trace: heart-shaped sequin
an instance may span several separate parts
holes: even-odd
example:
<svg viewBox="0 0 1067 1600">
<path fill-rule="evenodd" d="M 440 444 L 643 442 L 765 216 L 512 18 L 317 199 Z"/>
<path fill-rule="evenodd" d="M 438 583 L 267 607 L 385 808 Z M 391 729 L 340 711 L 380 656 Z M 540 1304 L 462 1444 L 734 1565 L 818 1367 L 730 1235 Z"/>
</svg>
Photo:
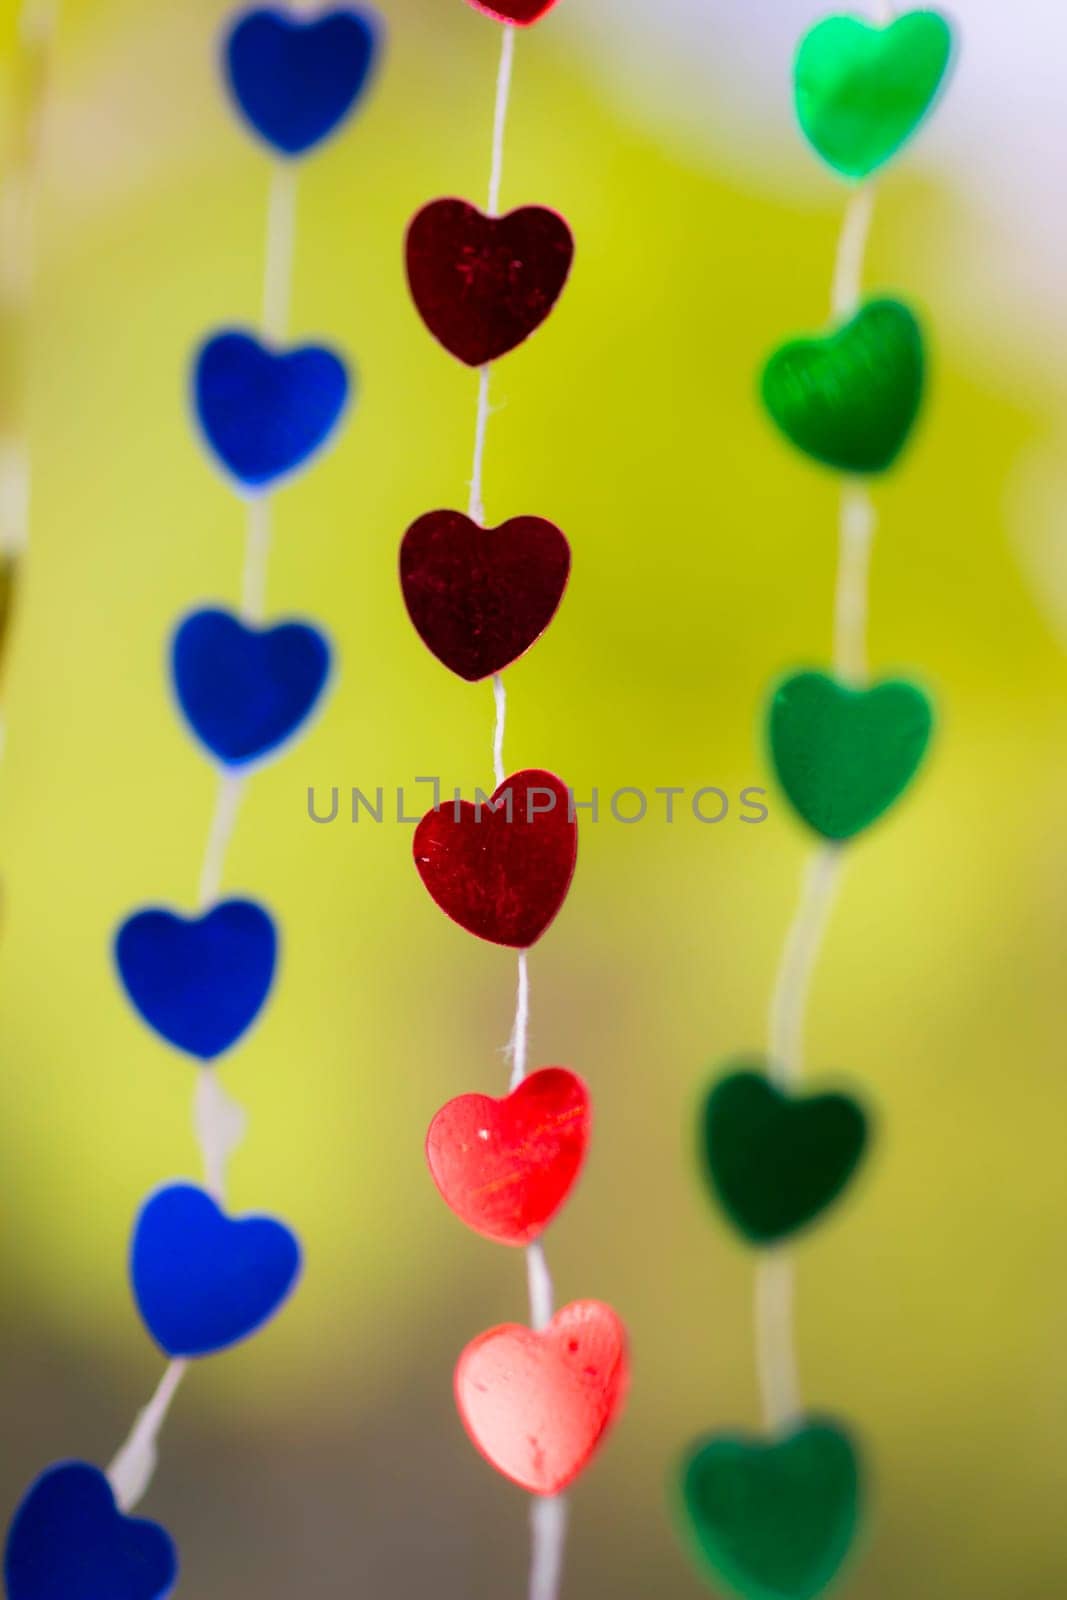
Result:
<svg viewBox="0 0 1067 1600">
<path fill-rule="evenodd" d="M 157 1191 L 144 1205 L 136 1221 L 130 1252 L 130 1276 L 135 1298 L 146 1327 L 163 1351 L 173 1357 L 202 1357 L 227 1347 L 253 1334 L 275 1314 L 295 1286 L 302 1260 L 298 1239 L 284 1224 L 266 1216 L 228 1218 L 208 1192 L 189 1184 L 175 1184 Z"/>
<path fill-rule="evenodd" d="M 715 1578 L 745 1600 L 816 1600 L 836 1577 L 852 1546 L 860 1519 L 861 1487 L 857 1455 L 847 1434 L 833 1423 L 809 1419 L 773 1441 L 721 1435 L 695 1446 L 683 1464 L 682 1487 L 689 1528 L 696 1550 Z"/>
<path fill-rule="evenodd" d="M 445 666 L 471 683 L 492 675 L 520 657 L 545 630 L 559 605 L 570 573 L 570 548 L 560 529 L 541 517 L 515 517 L 494 528 L 483 528 L 459 512 L 443 510 L 422 515 L 407 531 L 400 548 L 400 579 L 404 599 L 414 627 L 428 648 Z"/>
<path fill-rule="evenodd" d="M 801 818 L 818 833 L 829 840 L 846 840 L 868 827 L 898 799 L 914 778 L 929 744 L 934 721 L 930 701 L 918 686 L 905 680 L 882 680 L 867 688 L 852 687 L 822 673 L 807 670 L 784 679 L 773 693 L 769 713 L 769 738 L 772 760 L 781 786 Z"/>
<path fill-rule="evenodd" d="M 844 1093 L 794 1094 L 768 1080 L 759 1062 L 742 1062 L 713 1085 L 705 1103 L 701 1129 L 703 1165 L 717 1200 L 745 1238 L 759 1246 L 775 1243 L 793 1234 L 820 1215 L 843 1191 L 859 1164 L 867 1141 L 867 1120 L 861 1107 Z"/>
<path fill-rule="evenodd" d="M 603 1303 L 587 1299 L 562 1308 L 541 1332 L 519 1325 L 503 1325 L 479 1335 L 464 1349 L 455 1369 L 455 1397 L 460 1416 L 475 1447 L 499 1472 L 533 1494 L 556 1495 L 582 1472 L 624 1404 L 630 1375 L 625 1328 L 616 1313 Z"/>
<path fill-rule="evenodd" d="M 467 801 L 444 801 L 420 820 L 415 832 L 413 850 L 416 867 L 429 894 L 447 915 L 468 931 L 487 941 L 520 949 L 530 947 L 546 930 L 563 904 L 573 875 L 577 851 L 577 826 L 568 789 L 557 776 L 540 769 L 527 769 L 508 778 L 490 795 Z"/>
<path fill-rule="evenodd" d="M 350 383 L 344 362 L 328 348 L 307 346 L 288 351 L 273 350 L 245 332 L 228 330 L 209 338 L 197 355 L 193 376 L 193 398 L 196 415 L 205 440 L 224 468 L 246 489 L 264 489 L 303 466 L 326 443 L 342 417 Z"/>
<path fill-rule="evenodd" d="M 148 908 L 130 916 L 118 930 L 115 943 L 116 964 L 127 996 L 146 1023 L 170 1043 L 200 1060 L 212 1060 L 231 1047 L 255 1020 L 270 991 L 277 958 L 277 935 L 271 916 L 258 904 L 245 900 L 228 900 L 197 917 L 187 918 L 163 908 Z"/>
<path fill-rule="evenodd" d="M 522 27 L 529 26 L 538 21 L 557 4 L 559 0 L 495 0 L 494 4 L 486 0 L 467 0 L 475 9 L 497 21 L 513 24 Z"/>
<path fill-rule="evenodd" d="M 176 1584 L 178 1565 L 174 1544 L 163 1528 L 152 1522 L 121 1515 L 107 1478 L 97 1467 L 78 1461 L 66 1461 L 48 1468 L 30 1487 L 16 1510 L 8 1535 L 4 1561 L 5 1589 L 8 1600 L 164 1600 Z"/>
<path fill-rule="evenodd" d="M 476 1232 L 506 1245 L 527 1245 L 541 1233 L 566 1200 L 582 1166 L 590 1135 L 591 1113 L 588 1091 L 582 1080 L 566 1069 L 551 1066 L 532 1073 L 503 1099 L 468 1093 L 450 1101 L 435 1115 L 428 1131 L 426 1151 L 430 1172 L 443 1198 L 457 1216 Z"/>
<path fill-rule="evenodd" d="M 946 19 L 933 11 L 913 11 L 882 26 L 851 15 L 831 15 L 815 25 L 800 42 L 794 73 L 796 109 L 802 130 L 817 153 L 837 172 L 849 178 L 863 179 L 892 157 L 916 130 L 932 106 L 946 74 L 952 50 L 952 31 Z"/>
<path fill-rule="evenodd" d="M 415 304 L 428 329 L 449 352 L 471 367 L 488 363 L 518 346 L 545 320 L 565 285 L 573 258 L 573 239 L 565 220 L 552 210 L 529 205 L 499 217 L 488 216 L 460 199 L 442 199 L 426 205 L 411 221 L 406 238 L 406 263 L 409 286 Z"/>
<path fill-rule="evenodd" d="M 924 389 L 924 352 L 920 326 L 907 307 L 889 298 L 866 302 L 855 315 L 828 335 L 795 340 L 781 346 L 768 361 L 762 377 L 762 398 L 771 418 L 795 446 L 819 462 L 849 474 L 865 475 L 888 470 L 903 449 L 918 414 Z"/>
<path fill-rule="evenodd" d="M 210 753 L 227 766 L 242 767 L 278 750 L 297 731 L 313 711 L 329 676 L 330 648 L 322 632 L 308 624 L 289 621 L 261 629 L 220 608 L 193 612 L 180 623 L 172 641 L 171 666 L 176 697 L 192 731 Z"/>
<path fill-rule="evenodd" d="M 286 156 L 300 156 L 334 132 L 353 110 L 367 88 L 378 52 L 380 24 L 376 13 L 345 7 L 306 17 L 273 8 L 260 8 L 241 13 L 228 33 L 224 47 L 224 74 L 236 105 L 254 131 L 275 150 Z"/>
</svg>

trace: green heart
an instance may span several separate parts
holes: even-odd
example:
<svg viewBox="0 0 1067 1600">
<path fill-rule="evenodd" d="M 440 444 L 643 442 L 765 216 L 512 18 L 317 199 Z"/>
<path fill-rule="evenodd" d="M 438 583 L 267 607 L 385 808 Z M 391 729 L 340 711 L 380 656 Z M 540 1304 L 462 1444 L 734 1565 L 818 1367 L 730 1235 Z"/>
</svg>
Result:
<svg viewBox="0 0 1067 1600">
<path fill-rule="evenodd" d="M 794 340 L 779 347 L 768 360 L 762 376 L 761 397 L 773 421 L 792 443 L 816 460 L 844 472 L 863 475 L 882 472 L 892 465 L 904 446 L 919 411 L 924 385 L 924 352 L 920 326 L 906 306 L 892 299 L 867 301 L 854 316 L 828 335 Z"/>
<path fill-rule="evenodd" d="M 871 825 L 905 790 L 919 768 L 931 736 L 933 719 L 931 702 L 919 687 L 905 680 L 883 680 L 866 689 L 850 687 L 821 672 L 801 672 L 782 681 L 772 695 L 769 713 L 769 737 L 772 760 L 782 789 L 802 819 L 819 834 L 830 840 L 847 840 Z"/>
<path fill-rule="evenodd" d="M 817 153 L 837 172 L 849 178 L 864 179 L 898 151 L 930 110 L 944 78 L 952 51 L 952 33 L 948 20 L 934 11 L 913 11 L 882 27 L 851 16 L 832 16 L 814 26 L 802 40 L 796 57 L 794 77 L 796 108 L 802 130 Z"/>
<path fill-rule="evenodd" d="M 714 1192 L 732 1222 L 747 1239 L 758 1246 L 776 1243 L 811 1222 L 842 1192 L 861 1160 L 867 1139 L 867 1119 L 859 1104 L 840 1092 L 795 1097 L 770 1082 L 757 1062 L 740 1062 L 734 1070 L 714 1084 L 706 1100 L 702 1123 L 702 1151 L 704 1166 Z"/>
<path fill-rule="evenodd" d="M 856 1452 L 846 1432 L 829 1422 L 809 1420 L 772 1442 L 720 1435 L 694 1447 L 683 1465 L 683 1501 L 696 1548 L 715 1576 L 746 1600 L 814 1600 L 835 1578 L 852 1545 L 860 1518 L 860 1475 Z"/>
</svg>

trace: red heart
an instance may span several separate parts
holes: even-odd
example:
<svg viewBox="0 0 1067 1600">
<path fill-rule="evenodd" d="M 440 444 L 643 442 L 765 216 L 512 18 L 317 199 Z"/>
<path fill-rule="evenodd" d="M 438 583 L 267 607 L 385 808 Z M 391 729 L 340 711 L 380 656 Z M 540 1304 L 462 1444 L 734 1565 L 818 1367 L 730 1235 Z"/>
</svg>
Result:
<svg viewBox="0 0 1067 1600">
<path fill-rule="evenodd" d="M 490 942 L 521 949 L 529 948 L 545 931 L 563 904 L 573 875 L 577 851 L 577 826 L 568 789 L 558 777 L 541 769 L 526 769 L 505 780 L 488 799 L 444 801 L 420 820 L 414 835 L 414 859 L 423 883 L 438 906 L 463 928 Z"/>
<path fill-rule="evenodd" d="M 501 1473 L 531 1493 L 554 1496 L 581 1473 L 624 1403 L 630 1375 L 625 1328 L 616 1313 L 604 1303 L 588 1299 L 563 1307 L 541 1333 L 519 1325 L 503 1325 L 479 1335 L 463 1350 L 455 1370 L 455 1396 L 461 1419 L 476 1448 Z"/>
<path fill-rule="evenodd" d="M 499 0 L 492 4 L 485 0 L 469 0 L 470 4 L 476 9 L 496 20 L 522 26 L 529 26 L 538 20 L 556 5 L 557 0 Z"/>
<path fill-rule="evenodd" d="M 564 218 L 544 207 L 527 206 L 500 217 L 490 217 L 460 199 L 442 199 L 428 204 L 410 221 L 406 241 L 407 276 L 415 305 L 430 331 L 450 353 L 472 367 L 492 361 L 520 344 L 545 320 L 562 290 L 573 260 L 573 239 Z"/>
<path fill-rule="evenodd" d="M 564 1068 L 550 1067 L 533 1073 L 502 1099 L 471 1093 L 453 1099 L 437 1112 L 427 1134 L 426 1153 L 432 1177 L 445 1201 L 460 1219 L 480 1234 L 504 1244 L 522 1246 L 536 1238 L 562 1206 L 581 1169 L 590 1136 L 591 1111 L 588 1090 L 581 1079 Z"/>
<path fill-rule="evenodd" d="M 548 626 L 561 600 L 570 573 L 570 549 L 558 527 L 540 517 L 515 517 L 495 528 L 483 528 L 459 512 L 442 510 L 425 514 L 408 528 L 400 549 L 400 582 L 410 618 L 424 643 L 444 665 L 469 682 L 477 681 L 498 672 L 522 655 Z"/>
</svg>

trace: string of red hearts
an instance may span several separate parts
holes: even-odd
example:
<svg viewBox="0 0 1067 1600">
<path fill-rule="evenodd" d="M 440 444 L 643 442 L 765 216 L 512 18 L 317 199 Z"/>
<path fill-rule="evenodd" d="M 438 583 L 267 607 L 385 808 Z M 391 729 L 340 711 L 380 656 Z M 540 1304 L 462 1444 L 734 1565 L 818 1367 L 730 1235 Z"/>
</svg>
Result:
<svg viewBox="0 0 1067 1600">
<path fill-rule="evenodd" d="M 455 1368 L 455 1396 L 460 1418 L 475 1447 L 496 1469 L 532 1496 L 529 1600 L 556 1600 L 561 1578 L 566 1528 L 565 1491 L 585 1468 L 624 1402 L 629 1369 L 626 1333 L 617 1313 L 601 1301 L 582 1299 L 554 1312 L 554 1292 L 540 1237 L 565 1202 L 584 1161 L 592 1121 L 589 1093 L 580 1076 L 560 1066 L 527 1072 L 529 1017 L 528 952 L 545 933 L 566 898 L 577 859 L 577 827 L 573 796 L 557 775 L 535 767 L 506 776 L 503 753 L 506 707 L 503 673 L 545 630 L 560 604 L 570 573 L 570 546 L 558 526 L 539 516 L 515 515 L 497 526 L 486 526 L 482 486 L 492 366 L 544 323 L 567 282 L 575 249 L 570 229 L 559 213 L 535 204 L 499 215 L 505 129 L 517 29 L 534 24 L 556 0 L 469 0 L 473 7 L 502 25 L 487 212 L 460 198 L 435 199 L 414 216 L 406 236 L 406 270 L 413 301 L 429 331 L 450 354 L 478 372 L 475 442 L 467 512 L 436 510 L 419 517 L 403 536 L 399 564 L 402 592 L 414 628 L 437 660 L 468 683 L 492 681 L 495 705 L 493 794 L 438 805 L 420 821 L 414 837 L 415 866 L 435 903 L 459 926 L 481 939 L 517 951 L 517 1001 L 510 1044 L 511 1079 L 506 1097 L 467 1093 L 443 1106 L 431 1123 L 425 1146 L 430 1172 L 445 1202 L 466 1225 L 491 1240 L 526 1251 L 531 1326 L 509 1324 L 489 1329 L 468 1343 Z"/>
</svg>

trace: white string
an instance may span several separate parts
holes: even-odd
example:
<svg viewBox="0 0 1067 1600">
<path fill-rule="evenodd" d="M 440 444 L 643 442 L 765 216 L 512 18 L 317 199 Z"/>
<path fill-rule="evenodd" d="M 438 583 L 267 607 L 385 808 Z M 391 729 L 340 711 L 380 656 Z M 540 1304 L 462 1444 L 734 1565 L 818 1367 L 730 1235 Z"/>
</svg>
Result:
<svg viewBox="0 0 1067 1600">
<path fill-rule="evenodd" d="M 838 677 L 860 684 L 866 679 L 870 557 L 876 526 L 875 508 L 865 483 L 861 480 L 851 480 L 842 485 L 840 503 L 839 555 L 834 604 L 834 670 Z"/>
<path fill-rule="evenodd" d="M 479 376 L 473 463 L 469 489 L 468 516 L 477 523 L 484 524 L 485 512 L 483 494 L 483 472 L 486 434 L 490 410 L 489 398 L 490 364 L 486 363 L 479 368 Z"/>
<path fill-rule="evenodd" d="M 799 1384 L 793 1325 L 794 1271 L 790 1256 L 782 1248 L 761 1250 L 757 1263 L 755 1291 L 756 1308 L 757 1373 L 763 1413 L 767 1427 L 775 1431 L 787 1428 L 800 1414 Z"/>
<path fill-rule="evenodd" d="M 771 1000 L 769 1016 L 769 1075 L 786 1089 L 798 1081 L 803 1071 L 803 1032 L 812 979 L 843 867 L 843 849 L 838 843 L 823 843 L 804 868 L 799 901 L 785 941 Z M 755 1315 L 758 1379 L 767 1427 L 780 1430 L 798 1416 L 800 1405 L 793 1308 L 795 1282 L 792 1258 L 783 1249 L 761 1251 L 755 1278 Z M 876 524 L 873 504 L 865 480 L 852 478 L 842 485 L 840 501 L 839 556 L 834 598 L 833 669 L 841 677 L 861 684 L 866 678 L 870 559 Z M 861 304 L 864 261 L 874 211 L 875 185 L 868 181 L 854 188 L 844 215 L 834 265 L 831 298 L 832 313 L 838 320 L 852 316 Z M 883 23 L 893 17 L 891 0 L 877 0 L 876 13 Z"/>
<path fill-rule="evenodd" d="M 486 212 L 491 216 L 497 215 L 502 184 L 506 124 L 512 77 L 515 28 L 503 25 L 494 107 L 491 164 Z M 490 409 L 489 401 L 490 363 L 485 363 L 479 369 L 474 454 L 468 512 L 469 518 L 479 523 L 484 522 L 483 471 L 486 433 Z"/>
<path fill-rule="evenodd" d="M 795 1084 L 801 1075 L 803 1063 L 803 1026 L 814 967 L 831 908 L 843 861 L 841 845 L 825 843 L 816 852 L 804 867 L 800 897 L 784 946 L 771 1001 L 769 1017 L 770 1076 L 784 1088 Z"/>
<path fill-rule="evenodd" d="M 506 774 L 503 757 L 503 751 L 506 721 L 507 701 L 506 690 L 502 676 L 499 672 L 493 675 L 493 684 L 495 715 L 493 742 L 494 785 L 498 788 L 504 783 Z"/>
<path fill-rule="evenodd" d="M 523 1080 L 526 1075 L 528 1050 L 529 1006 L 528 951 L 520 950 L 518 954 L 517 971 L 516 1009 L 512 1032 L 505 1050 L 505 1057 L 511 1064 L 510 1091 L 514 1090 Z"/>
<path fill-rule="evenodd" d="M 209 831 L 198 888 L 198 906 L 202 911 L 212 905 L 218 898 L 227 850 L 235 828 L 246 780 L 240 773 L 226 771 L 220 775 L 217 792 L 216 804 Z"/>
<path fill-rule="evenodd" d="M 243 1141 L 247 1127 L 247 1115 L 244 1109 L 225 1092 L 218 1077 L 216 1067 L 208 1063 L 199 1070 L 194 1096 L 193 1125 L 203 1164 L 205 1188 L 220 1205 L 225 1201 L 226 1175 L 230 1157 Z"/>
<path fill-rule="evenodd" d="M 875 189 L 874 183 L 869 181 L 854 187 L 846 209 L 840 233 L 832 282 L 831 303 L 832 314 L 836 319 L 852 315 L 860 302 L 863 265 L 874 207 Z"/>
<path fill-rule="evenodd" d="M 532 1499 L 530 1511 L 532 1542 L 532 1557 L 529 1588 L 529 1600 L 555 1600 L 559 1592 L 566 1535 L 567 1503 L 564 1497 L 536 1497 Z"/>
<path fill-rule="evenodd" d="M 264 337 L 269 343 L 277 344 L 285 340 L 288 329 L 296 229 L 297 167 L 294 162 L 280 161 L 274 165 L 268 198 L 267 231 L 263 291 L 262 328 Z"/>
<path fill-rule="evenodd" d="M 120 1511 L 127 1514 L 138 1504 L 151 1482 L 158 1460 L 157 1441 L 171 1403 L 188 1367 L 188 1361 L 176 1358 L 168 1364 L 156 1390 L 146 1407 L 139 1413 L 129 1436 L 112 1461 L 106 1473 Z"/>
<path fill-rule="evenodd" d="M 502 181 L 506 119 L 510 94 L 514 54 L 515 28 L 505 24 L 502 29 L 502 39 L 498 70 L 494 110 L 492 151 L 487 203 L 487 211 L 490 216 L 498 214 Z"/>
<path fill-rule="evenodd" d="M 264 618 L 266 606 L 267 571 L 270 551 L 271 533 L 271 503 L 268 494 L 257 494 L 248 503 L 245 557 L 242 580 L 241 612 L 246 621 L 257 622 Z"/>
<path fill-rule="evenodd" d="M 545 1497 L 534 1496 L 531 1505 L 531 1557 L 529 1579 L 529 1600 L 557 1600 L 561 1580 L 567 1521 L 566 1502 L 563 1496 Z M 505 1052 L 512 1064 L 509 1088 L 513 1091 L 526 1077 L 529 1040 L 529 1000 L 528 951 L 518 952 L 516 1008 L 512 1031 Z M 539 1332 L 548 1326 L 554 1314 L 555 1300 L 553 1284 L 542 1242 L 536 1241 L 525 1248 L 531 1329 Z"/>
</svg>

